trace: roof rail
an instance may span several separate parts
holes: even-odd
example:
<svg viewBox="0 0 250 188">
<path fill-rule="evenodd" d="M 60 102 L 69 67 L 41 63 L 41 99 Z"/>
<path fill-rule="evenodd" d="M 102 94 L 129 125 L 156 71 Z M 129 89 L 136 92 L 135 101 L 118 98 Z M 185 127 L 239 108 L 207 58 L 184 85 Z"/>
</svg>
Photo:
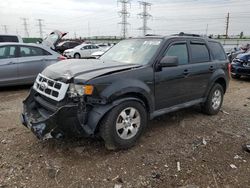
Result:
<svg viewBox="0 0 250 188">
<path fill-rule="evenodd" d="M 200 35 L 196 34 L 190 34 L 182 32 L 178 33 L 180 34 L 175 34 L 172 36 L 185 36 L 198 37 L 202 37 Z"/>
<path fill-rule="evenodd" d="M 162 35 L 152 34 L 147 34 L 144 36 L 160 36 Z"/>
</svg>

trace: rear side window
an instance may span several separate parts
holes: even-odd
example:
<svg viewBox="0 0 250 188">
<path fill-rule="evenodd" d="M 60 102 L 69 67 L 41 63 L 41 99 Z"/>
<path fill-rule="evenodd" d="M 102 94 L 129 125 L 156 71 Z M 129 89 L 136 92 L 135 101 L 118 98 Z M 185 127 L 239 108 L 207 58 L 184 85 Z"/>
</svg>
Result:
<svg viewBox="0 0 250 188">
<path fill-rule="evenodd" d="M 0 59 L 15 58 L 16 56 L 16 47 L 14 46 L 3 46 L 5 47 L 0 47 Z"/>
<path fill-rule="evenodd" d="M 0 42 L 19 42 L 17 36 L 0 36 Z"/>
<path fill-rule="evenodd" d="M 201 43 L 191 43 L 190 48 L 192 56 L 192 63 L 196 63 L 209 62 L 210 60 L 209 52 L 207 46 L 205 44 Z"/>
<path fill-rule="evenodd" d="M 214 59 L 217 60 L 221 60 L 219 61 L 223 60 L 225 60 L 228 58 L 226 58 L 224 50 L 220 44 L 216 42 L 210 42 L 208 43 Z"/>
<path fill-rule="evenodd" d="M 20 49 L 20 56 L 23 57 L 27 57 L 38 56 L 51 55 L 50 53 L 41 48 L 35 47 L 21 46 Z"/>
<path fill-rule="evenodd" d="M 183 65 L 188 64 L 188 55 L 187 46 L 184 42 L 184 44 L 174 44 L 169 48 L 165 54 L 165 56 L 174 56 L 178 57 L 178 59 L 179 65 Z"/>
</svg>

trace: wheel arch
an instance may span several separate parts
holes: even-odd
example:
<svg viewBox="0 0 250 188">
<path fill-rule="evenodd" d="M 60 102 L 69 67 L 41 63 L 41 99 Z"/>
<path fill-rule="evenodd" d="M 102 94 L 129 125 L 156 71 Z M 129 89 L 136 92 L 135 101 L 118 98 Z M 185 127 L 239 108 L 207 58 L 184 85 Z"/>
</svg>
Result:
<svg viewBox="0 0 250 188">
<path fill-rule="evenodd" d="M 145 106 L 147 113 L 149 113 L 147 110 L 147 105 L 149 105 L 145 103 L 145 99 L 139 98 L 139 97 L 138 93 L 136 97 L 133 92 L 133 95 L 132 97 L 131 95 L 132 93 L 128 93 L 124 95 L 123 95 L 115 100 L 107 105 L 94 107 L 88 115 L 88 120 L 87 124 L 93 134 L 94 134 L 99 131 L 100 124 L 103 118 L 107 115 L 109 111 L 123 102 L 128 101 L 136 101 L 140 103 L 144 106 Z"/>
</svg>

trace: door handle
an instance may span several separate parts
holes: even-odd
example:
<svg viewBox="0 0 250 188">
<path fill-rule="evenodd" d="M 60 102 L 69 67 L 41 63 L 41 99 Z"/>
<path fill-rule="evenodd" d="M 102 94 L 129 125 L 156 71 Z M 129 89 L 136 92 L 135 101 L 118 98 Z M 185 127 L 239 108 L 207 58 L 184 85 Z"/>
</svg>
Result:
<svg viewBox="0 0 250 188">
<path fill-rule="evenodd" d="M 186 77 L 189 73 L 189 70 L 185 69 L 183 73 Z"/>
<path fill-rule="evenodd" d="M 11 61 L 7 63 L 7 65 L 16 64 Z"/>
<path fill-rule="evenodd" d="M 214 66 L 210 66 L 209 69 L 210 71 L 214 71 L 215 70 Z"/>
</svg>

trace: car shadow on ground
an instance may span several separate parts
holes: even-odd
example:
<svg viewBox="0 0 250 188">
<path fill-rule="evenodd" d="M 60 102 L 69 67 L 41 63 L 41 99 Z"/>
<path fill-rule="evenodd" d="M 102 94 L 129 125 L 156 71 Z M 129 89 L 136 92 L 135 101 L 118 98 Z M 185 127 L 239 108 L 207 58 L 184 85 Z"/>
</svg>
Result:
<svg viewBox="0 0 250 188">
<path fill-rule="evenodd" d="M 250 82 L 250 77 L 243 77 L 239 78 L 232 78 L 233 80 L 238 81 Z"/>
<path fill-rule="evenodd" d="M 113 155 L 113 153 L 121 154 L 129 150 L 112 151 L 108 151 L 105 147 L 104 143 L 101 138 L 69 138 L 65 139 L 57 140 L 53 139 L 39 142 L 40 146 L 47 151 L 49 151 L 48 154 L 51 154 L 59 151 L 61 155 L 66 158 L 71 158 L 75 159 L 82 155 L 86 157 L 86 153 L 90 155 L 100 156 Z M 192 118 L 196 116 L 202 115 L 199 106 L 189 108 L 185 109 L 175 112 L 160 116 L 148 122 L 148 126 L 142 136 L 143 138 L 138 142 L 136 144 L 134 148 L 130 149 L 131 151 L 134 150 L 133 152 L 139 150 L 140 146 L 145 138 L 151 137 L 151 132 L 155 132 L 160 131 L 159 134 L 164 128 L 168 129 L 169 127 L 180 126 L 181 124 L 180 122 L 183 120 Z"/>
<path fill-rule="evenodd" d="M 31 85 L 21 85 L 19 86 L 10 86 L 0 87 L 0 92 L 11 92 L 23 90 L 28 90 L 33 86 Z"/>
</svg>

